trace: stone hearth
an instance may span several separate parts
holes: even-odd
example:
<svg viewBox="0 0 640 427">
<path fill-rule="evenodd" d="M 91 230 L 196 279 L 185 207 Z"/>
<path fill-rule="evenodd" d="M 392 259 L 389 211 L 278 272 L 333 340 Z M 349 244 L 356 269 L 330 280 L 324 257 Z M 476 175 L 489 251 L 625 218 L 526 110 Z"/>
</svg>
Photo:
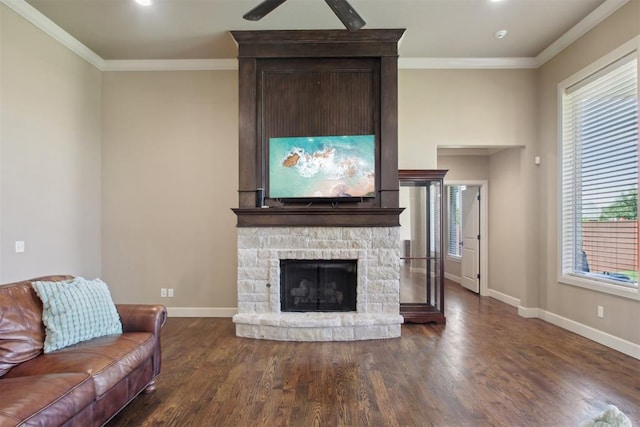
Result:
<svg viewBox="0 0 640 427">
<path fill-rule="evenodd" d="M 233 319 L 236 324 L 236 335 L 242 337 L 290 341 L 340 341 L 378 339 L 399 337 L 403 318 L 399 313 L 399 229 L 394 227 L 238 227 L 238 312 Z M 281 312 L 280 273 L 280 259 L 333 260 L 357 260 L 357 299 L 355 312 L 305 313 Z"/>
</svg>

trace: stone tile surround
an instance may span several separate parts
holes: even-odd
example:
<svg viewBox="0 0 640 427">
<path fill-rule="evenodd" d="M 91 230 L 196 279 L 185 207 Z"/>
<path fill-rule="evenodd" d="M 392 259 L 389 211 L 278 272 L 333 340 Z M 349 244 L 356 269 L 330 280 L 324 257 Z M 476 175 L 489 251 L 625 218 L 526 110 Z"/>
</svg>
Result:
<svg viewBox="0 0 640 427">
<path fill-rule="evenodd" d="M 403 319 L 399 312 L 400 237 L 398 227 L 240 227 L 238 231 L 238 312 L 233 319 L 236 325 L 236 335 L 240 337 L 289 341 L 343 341 L 390 338 L 399 337 Z M 280 259 L 307 259 L 311 260 L 356 259 L 358 268 L 356 312 L 306 313 L 280 312 Z"/>
</svg>

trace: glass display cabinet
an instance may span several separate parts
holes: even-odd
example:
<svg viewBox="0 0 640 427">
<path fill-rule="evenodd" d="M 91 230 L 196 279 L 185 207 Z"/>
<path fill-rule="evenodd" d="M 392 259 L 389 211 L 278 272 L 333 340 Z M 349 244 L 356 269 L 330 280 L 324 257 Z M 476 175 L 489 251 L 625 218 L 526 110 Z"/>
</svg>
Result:
<svg viewBox="0 0 640 427">
<path fill-rule="evenodd" d="M 405 208 L 400 216 L 401 236 L 400 312 L 406 323 L 445 323 L 444 304 L 444 251 L 443 228 L 444 192 L 443 183 L 446 170 L 399 170 L 399 206 Z"/>
</svg>

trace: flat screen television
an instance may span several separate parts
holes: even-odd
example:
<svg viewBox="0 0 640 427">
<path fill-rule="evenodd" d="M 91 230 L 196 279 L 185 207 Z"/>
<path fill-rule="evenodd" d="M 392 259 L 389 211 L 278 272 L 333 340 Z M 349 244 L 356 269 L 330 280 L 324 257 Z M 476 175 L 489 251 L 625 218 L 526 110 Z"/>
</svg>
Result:
<svg viewBox="0 0 640 427">
<path fill-rule="evenodd" d="M 269 138 L 268 153 L 268 197 L 274 199 L 285 199 L 310 200 L 321 199 L 341 201 L 375 197 L 375 135 L 350 135 L 346 136 L 282 137 Z"/>
</svg>

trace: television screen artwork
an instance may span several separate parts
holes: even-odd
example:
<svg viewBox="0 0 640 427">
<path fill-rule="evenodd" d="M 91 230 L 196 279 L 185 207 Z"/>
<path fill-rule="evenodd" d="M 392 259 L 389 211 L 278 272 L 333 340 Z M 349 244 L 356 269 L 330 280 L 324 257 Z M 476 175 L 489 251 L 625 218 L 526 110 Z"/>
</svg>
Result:
<svg viewBox="0 0 640 427">
<path fill-rule="evenodd" d="M 375 196 L 375 135 L 353 135 L 348 136 L 297 137 L 269 138 L 269 197 L 274 199 L 297 198 L 305 199 L 314 198 L 358 198 Z"/>
</svg>

